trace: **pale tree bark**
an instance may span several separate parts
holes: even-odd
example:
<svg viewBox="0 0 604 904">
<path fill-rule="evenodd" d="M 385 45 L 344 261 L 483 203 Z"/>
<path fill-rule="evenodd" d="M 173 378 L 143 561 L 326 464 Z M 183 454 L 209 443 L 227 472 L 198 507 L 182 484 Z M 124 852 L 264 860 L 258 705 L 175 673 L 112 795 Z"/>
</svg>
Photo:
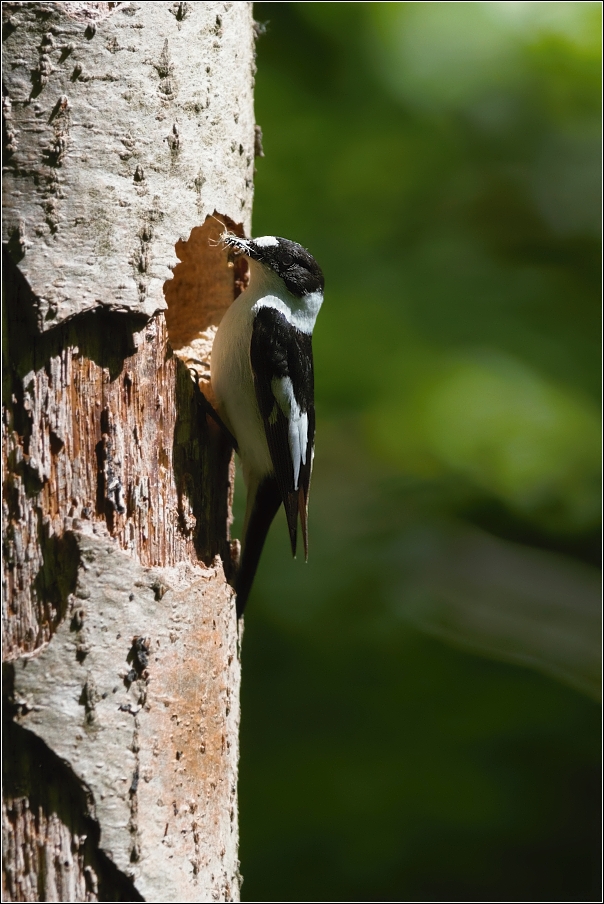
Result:
<svg viewBox="0 0 604 904">
<path fill-rule="evenodd" d="M 239 901 L 237 804 L 240 638 L 230 583 L 236 549 L 229 536 L 233 467 L 229 444 L 206 417 L 198 382 L 205 388 L 214 329 L 246 277 L 230 267 L 217 239 L 223 227 L 250 233 L 255 137 L 253 113 L 254 48 L 251 2 L 3 3 L 4 77 L 4 302 L 3 492 L 5 743 L 3 901 Z"/>
</svg>

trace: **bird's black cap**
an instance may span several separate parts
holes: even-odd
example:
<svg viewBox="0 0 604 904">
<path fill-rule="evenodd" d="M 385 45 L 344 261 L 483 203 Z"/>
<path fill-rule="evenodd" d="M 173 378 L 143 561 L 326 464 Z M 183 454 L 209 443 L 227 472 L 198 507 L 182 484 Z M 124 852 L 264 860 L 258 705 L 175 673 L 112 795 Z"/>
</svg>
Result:
<svg viewBox="0 0 604 904">
<path fill-rule="evenodd" d="M 264 236 L 253 239 L 243 239 L 231 234 L 224 236 L 224 243 L 229 247 L 271 268 L 281 277 L 289 292 L 298 297 L 317 291 L 324 291 L 324 278 L 321 269 L 312 255 L 299 244 L 284 238 L 271 236 Z"/>
</svg>

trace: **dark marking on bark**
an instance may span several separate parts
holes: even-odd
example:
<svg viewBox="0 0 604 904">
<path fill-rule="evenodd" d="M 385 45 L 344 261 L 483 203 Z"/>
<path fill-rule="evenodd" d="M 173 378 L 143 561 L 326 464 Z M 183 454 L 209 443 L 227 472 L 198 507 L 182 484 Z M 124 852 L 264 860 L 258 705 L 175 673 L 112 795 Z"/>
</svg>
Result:
<svg viewBox="0 0 604 904">
<path fill-rule="evenodd" d="M 190 4 L 187 2 L 174 2 L 170 11 L 175 18 L 180 28 L 182 21 L 189 15 L 190 9 Z"/>
<path fill-rule="evenodd" d="M 70 54 L 76 49 L 76 45 L 72 42 L 62 46 L 60 53 L 59 63 L 63 64 Z"/>
<path fill-rule="evenodd" d="M 141 677 L 144 671 L 149 665 L 149 653 L 151 646 L 151 638 L 142 635 L 133 638 L 131 647 L 127 657 L 127 662 L 132 665 L 135 670 L 137 676 Z M 156 599 L 162 598 L 156 595 Z"/>
<path fill-rule="evenodd" d="M 170 134 L 166 138 L 169 147 L 172 155 L 176 155 L 180 148 L 180 137 L 179 133 L 178 124 L 174 123 Z"/>
</svg>

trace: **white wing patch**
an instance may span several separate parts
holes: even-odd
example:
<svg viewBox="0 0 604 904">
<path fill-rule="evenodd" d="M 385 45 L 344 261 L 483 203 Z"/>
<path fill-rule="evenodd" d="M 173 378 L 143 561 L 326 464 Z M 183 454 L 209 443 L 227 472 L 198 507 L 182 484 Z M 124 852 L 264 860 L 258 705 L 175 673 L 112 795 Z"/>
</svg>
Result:
<svg viewBox="0 0 604 904">
<path fill-rule="evenodd" d="M 294 484 L 294 489 L 297 490 L 301 465 L 306 463 L 306 456 L 308 437 L 308 414 L 301 411 L 294 394 L 292 380 L 288 377 L 282 378 L 272 378 L 271 387 L 274 396 L 288 422 L 288 430 L 289 446 L 293 464 Z"/>
</svg>

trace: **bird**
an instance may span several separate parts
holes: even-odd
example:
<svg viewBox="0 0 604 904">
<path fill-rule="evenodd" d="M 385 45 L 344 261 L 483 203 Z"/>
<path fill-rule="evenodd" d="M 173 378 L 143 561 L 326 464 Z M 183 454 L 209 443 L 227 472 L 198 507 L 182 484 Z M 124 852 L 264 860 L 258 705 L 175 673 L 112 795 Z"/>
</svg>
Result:
<svg viewBox="0 0 604 904">
<path fill-rule="evenodd" d="M 219 325 L 213 343 L 210 364 L 211 383 L 219 422 L 227 429 L 240 459 L 247 493 L 240 562 L 235 578 L 236 608 L 238 619 L 243 614 L 269 528 L 281 504 L 285 510 L 292 552 L 295 558 L 299 517 L 306 561 L 308 557 L 308 500 L 314 454 L 315 422 L 312 334 L 324 295 L 324 276 L 314 257 L 300 244 L 281 237 L 268 236 L 246 239 L 227 232 L 221 238 L 231 254 L 246 256 L 249 268 L 249 285 L 228 308 Z"/>
</svg>

